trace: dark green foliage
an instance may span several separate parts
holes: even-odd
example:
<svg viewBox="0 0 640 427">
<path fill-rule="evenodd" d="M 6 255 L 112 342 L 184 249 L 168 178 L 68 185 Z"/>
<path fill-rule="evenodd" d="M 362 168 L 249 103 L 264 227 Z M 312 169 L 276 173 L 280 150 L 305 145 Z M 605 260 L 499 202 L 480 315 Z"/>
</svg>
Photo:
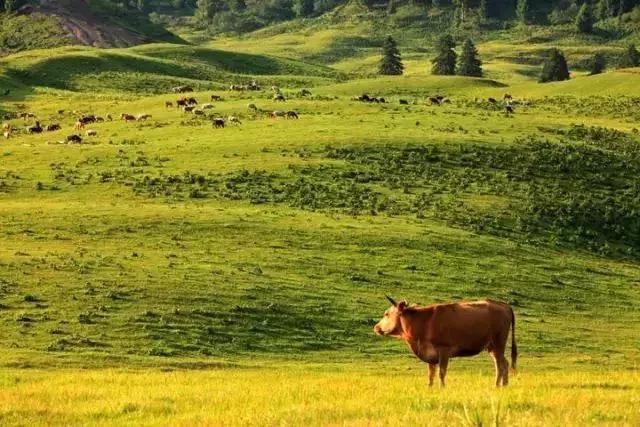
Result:
<svg viewBox="0 0 640 427">
<path fill-rule="evenodd" d="M 518 20 L 521 24 L 526 24 L 530 23 L 531 16 L 530 1 L 528 0 L 518 0 L 517 3 L 516 12 Z"/>
<path fill-rule="evenodd" d="M 402 63 L 401 56 L 394 39 L 389 35 L 385 40 L 383 46 L 383 55 L 379 67 L 379 74 L 384 75 L 402 75 L 403 73 L 404 67 Z"/>
<path fill-rule="evenodd" d="M 297 17 L 306 17 L 311 16 L 314 12 L 315 8 L 314 7 L 314 0 L 296 0 L 293 7 Z"/>
<path fill-rule="evenodd" d="M 640 66 L 640 53 L 637 49 L 635 45 L 632 44 L 627 48 L 622 57 L 618 66 L 622 68 L 627 68 L 636 67 Z"/>
<path fill-rule="evenodd" d="M 576 18 L 575 23 L 575 27 L 578 32 L 583 33 L 590 33 L 593 31 L 594 19 L 591 8 L 589 4 L 585 2 L 581 7 Z"/>
<path fill-rule="evenodd" d="M 549 53 L 547 58 L 544 63 L 540 79 L 540 83 L 569 80 L 570 76 L 566 60 L 560 50 L 553 48 Z"/>
<path fill-rule="evenodd" d="M 420 218 L 436 218 L 473 231 L 499 235 L 509 235 L 566 245 L 572 245 L 608 254 L 640 254 L 640 186 L 636 179 L 640 171 L 640 146 L 636 139 L 620 131 L 596 127 L 575 126 L 566 130 L 552 132 L 562 138 L 556 142 L 532 137 L 522 138 L 513 146 L 464 145 L 376 146 L 326 149 L 323 156 L 344 165 L 289 166 L 291 175 L 244 171 L 223 175 L 203 175 L 191 174 L 151 177 L 145 176 L 137 180 L 133 188 L 140 195 L 184 199 L 189 197 L 246 200 L 253 204 L 280 203 L 311 211 L 336 211 L 354 215 L 411 215 Z M 502 201 L 499 206 L 487 209 L 470 201 L 485 197 Z M 311 152 L 299 152 L 306 157 L 313 156 Z"/>
<path fill-rule="evenodd" d="M 483 75 L 482 67 L 482 63 L 478 56 L 478 52 L 471 39 L 467 39 L 464 43 L 462 48 L 462 52 L 459 60 L 458 71 L 457 71 L 459 75 L 467 76 L 480 77 Z"/>
<path fill-rule="evenodd" d="M 589 66 L 589 71 L 591 75 L 601 74 L 606 68 L 606 60 L 605 56 L 601 53 L 597 53 L 591 58 Z"/>
<path fill-rule="evenodd" d="M 456 45 L 452 36 L 447 34 L 442 36 L 438 41 L 436 45 L 436 57 L 433 59 L 431 73 L 435 75 L 454 75 L 456 67 L 457 55 L 454 50 Z"/>
</svg>

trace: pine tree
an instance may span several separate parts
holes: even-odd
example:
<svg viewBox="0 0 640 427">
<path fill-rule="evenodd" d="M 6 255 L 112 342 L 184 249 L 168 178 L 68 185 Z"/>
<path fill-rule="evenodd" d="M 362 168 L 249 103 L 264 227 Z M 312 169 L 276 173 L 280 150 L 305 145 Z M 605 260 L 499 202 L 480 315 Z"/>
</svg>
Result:
<svg viewBox="0 0 640 427">
<path fill-rule="evenodd" d="M 621 58 L 619 65 L 620 68 L 629 68 L 636 67 L 640 66 L 640 53 L 635 46 L 636 45 L 631 44 L 627 49 Z"/>
<path fill-rule="evenodd" d="M 141 12 L 147 12 L 149 7 L 149 3 L 148 0 L 137 0 L 136 4 L 136 8 Z"/>
<path fill-rule="evenodd" d="M 566 60 L 562 52 L 554 47 L 549 53 L 548 57 L 545 61 L 539 82 L 543 83 L 555 81 L 561 81 L 568 80 L 570 76 Z"/>
<path fill-rule="evenodd" d="M 379 67 L 379 74 L 384 75 L 402 75 L 403 73 L 404 67 L 401 60 L 401 56 L 394 39 L 389 35 L 383 44 L 383 55 Z"/>
<path fill-rule="evenodd" d="M 597 6 L 596 13 L 598 20 L 602 20 L 610 18 L 616 15 L 617 11 L 617 6 L 616 8 L 615 0 L 600 0 Z"/>
<path fill-rule="evenodd" d="M 529 0 L 518 0 L 516 10 L 516 14 L 519 22 L 525 25 L 529 23 L 530 19 L 530 13 L 531 15 Z"/>
<path fill-rule="evenodd" d="M 591 59 L 589 65 L 590 76 L 591 75 L 601 74 L 606 68 L 606 60 L 605 56 L 601 53 L 596 53 Z"/>
<path fill-rule="evenodd" d="M 478 14 L 480 18 L 484 21 L 488 19 L 489 17 L 489 9 L 488 5 L 487 0 L 481 0 L 478 9 Z"/>
<path fill-rule="evenodd" d="M 14 0 L 5 0 L 5 11 L 8 13 L 12 12 L 14 9 Z"/>
<path fill-rule="evenodd" d="M 219 12 L 223 10 L 225 5 L 222 0 L 197 0 L 196 5 L 197 9 L 196 11 L 196 15 L 200 21 L 206 22 L 210 22 L 213 17 Z"/>
<path fill-rule="evenodd" d="M 311 16 L 314 12 L 314 0 L 296 0 L 293 7 L 295 12 L 296 16 L 301 17 L 306 17 Z"/>
<path fill-rule="evenodd" d="M 581 7 L 576 18 L 575 23 L 576 30 L 580 33 L 590 33 L 593 31 L 594 19 L 591 11 L 591 7 L 585 2 Z"/>
<path fill-rule="evenodd" d="M 454 75 L 455 72 L 457 56 L 454 50 L 456 45 L 452 36 L 447 34 L 442 36 L 438 41 L 436 45 L 437 56 L 433 60 L 431 73 L 435 75 Z"/>
<path fill-rule="evenodd" d="M 459 59 L 458 72 L 459 75 L 466 76 L 481 77 L 483 74 L 481 61 L 478 57 L 478 52 L 471 39 L 467 39 L 463 45 L 461 55 Z"/>
</svg>

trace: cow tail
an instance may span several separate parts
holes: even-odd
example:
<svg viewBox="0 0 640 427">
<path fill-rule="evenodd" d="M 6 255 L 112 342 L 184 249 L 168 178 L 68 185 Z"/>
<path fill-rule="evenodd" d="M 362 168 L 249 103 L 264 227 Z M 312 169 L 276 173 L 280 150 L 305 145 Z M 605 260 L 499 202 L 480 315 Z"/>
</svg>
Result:
<svg viewBox="0 0 640 427">
<path fill-rule="evenodd" d="M 514 373 L 516 372 L 516 366 L 518 351 L 517 352 L 516 335 L 516 321 L 515 314 L 511 308 L 512 318 L 512 332 L 511 355 L 511 367 Z"/>
</svg>

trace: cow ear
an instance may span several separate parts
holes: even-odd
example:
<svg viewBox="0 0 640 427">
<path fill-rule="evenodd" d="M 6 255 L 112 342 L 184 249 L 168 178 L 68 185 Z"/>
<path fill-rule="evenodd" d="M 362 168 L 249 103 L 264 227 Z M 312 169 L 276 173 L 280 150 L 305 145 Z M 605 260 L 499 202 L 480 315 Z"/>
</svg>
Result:
<svg viewBox="0 0 640 427">
<path fill-rule="evenodd" d="M 407 301 L 402 301 L 397 304 L 397 308 L 399 311 L 403 311 L 408 306 Z"/>
</svg>

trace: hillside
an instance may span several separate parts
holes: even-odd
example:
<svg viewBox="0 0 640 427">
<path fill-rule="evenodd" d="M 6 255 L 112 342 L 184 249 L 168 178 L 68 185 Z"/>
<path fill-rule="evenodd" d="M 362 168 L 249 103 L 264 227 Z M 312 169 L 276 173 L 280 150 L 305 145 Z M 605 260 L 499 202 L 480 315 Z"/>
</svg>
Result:
<svg viewBox="0 0 640 427">
<path fill-rule="evenodd" d="M 0 55 L 35 48 L 47 48 L 75 44 L 104 48 L 109 47 L 126 47 L 157 41 L 180 43 L 180 39 L 162 27 L 151 23 L 144 15 L 134 12 L 124 13 L 115 7 L 106 8 L 99 2 L 88 2 L 84 0 L 70 0 L 62 1 L 40 0 L 37 4 L 23 8 L 13 15 L 0 14 Z"/>
<path fill-rule="evenodd" d="M 32 40 L 0 58 L 0 111 L 4 131 L 0 151 L 0 425 L 21 426 L 368 425 L 486 425 L 639 426 L 640 361 L 640 255 L 640 67 L 618 68 L 615 59 L 638 34 L 628 31 L 577 35 L 570 24 L 511 26 L 514 17 L 498 19 L 503 26 L 467 28 L 454 34 L 457 43 L 470 35 L 477 43 L 485 76 L 431 75 L 433 45 L 443 26 L 454 7 L 420 9 L 401 1 L 394 13 L 356 1 L 332 3 L 327 13 L 279 19 L 269 7 L 290 2 L 246 0 L 244 13 L 261 7 L 261 26 L 237 35 L 194 26 L 190 6 L 165 0 L 135 4 L 159 14 L 186 43 L 158 42 L 126 47 L 99 48 L 70 43 L 49 15 L 2 15 Z M 509 303 L 517 319 L 518 371 L 507 388 L 494 389 L 493 362 L 485 350 L 475 357 L 452 359 L 445 388 L 427 388 L 427 369 L 400 340 L 374 335 L 373 328 L 390 306 L 385 294 L 418 305 L 491 298 Z M 381 40 L 390 33 L 398 39 L 405 67 L 404 76 L 378 76 Z M 568 81 L 538 84 L 545 53 L 557 46 L 567 55 L 571 75 Z M 584 64 L 596 53 L 603 53 L 610 62 L 602 74 L 589 75 Z M 177 85 L 191 85 L 193 92 L 173 93 Z M 233 87 L 253 81 L 260 87 Z"/>
</svg>

